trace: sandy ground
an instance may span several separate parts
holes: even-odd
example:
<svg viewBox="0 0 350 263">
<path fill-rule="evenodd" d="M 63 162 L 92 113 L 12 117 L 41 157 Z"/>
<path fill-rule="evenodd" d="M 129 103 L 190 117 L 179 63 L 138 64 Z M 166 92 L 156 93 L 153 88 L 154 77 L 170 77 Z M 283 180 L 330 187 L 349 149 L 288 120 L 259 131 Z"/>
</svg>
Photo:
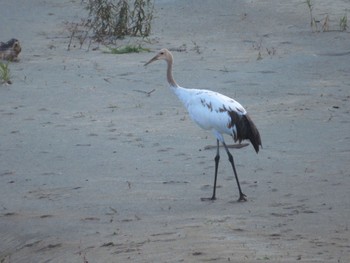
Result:
<svg viewBox="0 0 350 263">
<path fill-rule="evenodd" d="M 314 15 L 319 21 L 329 14 L 329 32 L 312 33 L 308 10 L 304 1 L 225 1 L 167 0 L 157 1 L 152 35 L 145 46 L 151 48 L 151 53 L 120 55 L 105 54 L 100 50 L 86 52 L 86 46 L 68 51 L 69 33 L 65 28 L 64 21 L 77 21 L 86 15 L 80 1 L 2 0 L 0 11 L 0 41 L 6 41 L 13 37 L 20 40 L 23 48 L 19 63 L 10 63 L 13 85 L 0 85 L 0 262 L 268 262 L 350 262 L 350 114 L 350 33 L 337 31 L 340 17 L 349 12 L 349 0 L 326 1 L 322 0 L 315 2 Z M 204 150 L 205 145 L 215 145 L 215 138 L 192 123 L 181 104 L 166 86 L 164 63 L 155 63 L 145 68 L 143 64 L 162 47 L 172 48 L 175 59 L 174 76 L 178 83 L 185 87 L 212 89 L 235 98 L 243 104 L 260 130 L 264 147 L 257 156 L 251 146 L 233 152 L 244 192 L 249 202 L 239 203 L 236 183 L 223 151 L 219 172 L 216 202 L 201 202 L 200 197 L 210 197 L 212 189 L 215 150 Z M 147 91 L 155 90 L 150 97 L 139 91 Z"/>
</svg>

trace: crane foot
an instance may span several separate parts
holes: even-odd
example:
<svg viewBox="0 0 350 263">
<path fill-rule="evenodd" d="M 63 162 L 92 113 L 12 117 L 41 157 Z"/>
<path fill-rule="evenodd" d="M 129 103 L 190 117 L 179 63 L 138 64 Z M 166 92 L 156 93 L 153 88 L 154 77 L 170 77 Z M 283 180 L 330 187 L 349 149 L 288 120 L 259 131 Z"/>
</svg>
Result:
<svg viewBox="0 0 350 263">
<path fill-rule="evenodd" d="M 247 201 L 247 196 L 245 194 L 241 193 L 239 198 L 238 201 L 239 202 L 243 202 Z"/>
</svg>

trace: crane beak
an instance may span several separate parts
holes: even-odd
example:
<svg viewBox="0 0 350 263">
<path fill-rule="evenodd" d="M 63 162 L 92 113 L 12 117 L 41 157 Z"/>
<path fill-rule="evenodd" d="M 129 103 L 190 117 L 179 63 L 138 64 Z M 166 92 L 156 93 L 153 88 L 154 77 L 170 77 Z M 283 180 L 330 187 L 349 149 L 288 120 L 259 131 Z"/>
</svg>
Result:
<svg viewBox="0 0 350 263">
<path fill-rule="evenodd" d="M 158 55 L 157 55 L 154 57 L 146 63 L 143 65 L 146 66 L 151 63 L 157 60 L 158 60 Z"/>
</svg>

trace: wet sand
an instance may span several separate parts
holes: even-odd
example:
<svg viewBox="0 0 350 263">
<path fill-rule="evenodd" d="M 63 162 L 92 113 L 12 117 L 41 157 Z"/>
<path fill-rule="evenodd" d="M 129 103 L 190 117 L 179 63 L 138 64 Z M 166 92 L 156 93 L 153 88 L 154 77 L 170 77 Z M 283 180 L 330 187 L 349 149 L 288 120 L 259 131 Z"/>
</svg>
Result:
<svg viewBox="0 0 350 263">
<path fill-rule="evenodd" d="M 13 85 L 0 85 L 0 262 L 294 262 L 350 262 L 350 134 L 350 62 L 350 33 L 339 31 L 339 19 L 350 9 L 347 1 L 317 1 L 313 11 L 321 26 L 325 14 L 329 15 L 329 32 L 312 32 L 307 5 L 301 1 L 163 1 L 156 1 L 153 33 L 144 45 L 153 51 L 137 54 L 115 55 L 103 53 L 103 48 L 87 51 L 87 45 L 67 50 L 70 36 L 65 21 L 78 21 L 86 14 L 80 1 L 5 1 L 0 5 L 0 42 L 14 37 L 21 41 L 22 49 L 19 62 L 10 64 Z M 248 111 L 261 133 L 263 148 L 257 156 L 251 146 L 232 150 L 243 190 L 248 198 L 248 202 L 237 202 L 238 192 L 230 165 L 223 150 L 218 176 L 217 201 L 204 203 L 199 198 L 211 196 L 214 171 L 214 150 L 205 150 L 206 145 L 216 145 L 213 135 L 198 128 L 189 118 L 184 108 L 166 85 L 165 64 L 160 62 L 144 67 L 145 63 L 162 47 L 172 50 L 175 59 L 174 76 L 180 86 L 215 90 L 238 100 Z M 149 97 L 144 93 L 154 90 Z"/>
</svg>

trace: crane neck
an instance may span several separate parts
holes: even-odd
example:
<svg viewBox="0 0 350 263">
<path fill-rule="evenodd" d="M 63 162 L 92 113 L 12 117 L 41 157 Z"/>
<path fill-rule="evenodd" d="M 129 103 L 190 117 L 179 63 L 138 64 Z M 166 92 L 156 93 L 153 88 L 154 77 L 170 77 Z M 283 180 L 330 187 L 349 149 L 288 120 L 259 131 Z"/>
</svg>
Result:
<svg viewBox="0 0 350 263">
<path fill-rule="evenodd" d="M 170 56 L 168 60 L 166 60 L 167 64 L 167 80 L 170 85 L 170 86 L 175 88 L 179 87 L 177 83 L 175 81 L 173 77 L 172 70 L 173 62 L 173 58 L 170 54 Z"/>
</svg>

